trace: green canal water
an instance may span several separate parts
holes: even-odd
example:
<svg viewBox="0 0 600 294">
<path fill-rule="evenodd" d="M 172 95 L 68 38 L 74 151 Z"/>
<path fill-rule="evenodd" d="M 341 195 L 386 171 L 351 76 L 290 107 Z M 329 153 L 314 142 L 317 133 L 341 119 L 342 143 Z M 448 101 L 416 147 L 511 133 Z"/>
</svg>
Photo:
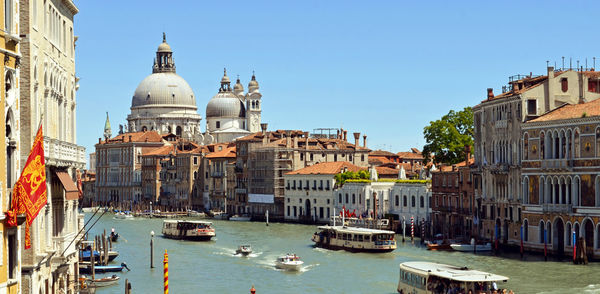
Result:
<svg viewBox="0 0 600 294">
<path fill-rule="evenodd" d="M 121 281 L 116 285 L 100 289 L 97 294 L 124 293 L 124 280 L 128 279 L 132 285 L 132 293 L 163 293 L 163 254 L 166 248 L 169 255 L 169 293 L 248 293 L 253 284 L 258 294 L 279 293 L 396 293 L 400 262 L 422 260 L 444 263 L 487 271 L 510 277 L 508 283 L 500 283 L 500 287 L 512 289 L 517 293 L 600 293 L 600 264 L 594 263 L 584 266 L 578 266 L 566 261 L 544 261 L 543 257 L 530 255 L 521 260 L 518 255 L 504 255 L 500 257 L 482 254 L 474 255 L 469 253 L 428 251 L 418 244 L 413 245 L 409 240 L 402 244 L 402 235 L 397 235 L 399 247 L 394 252 L 382 254 L 352 253 L 341 251 L 331 251 L 313 247 L 310 238 L 317 227 L 304 225 L 271 223 L 268 227 L 264 223 L 245 222 L 213 221 L 218 236 L 209 242 L 194 242 L 165 239 L 161 235 L 162 219 L 143 219 L 119 220 L 106 213 L 91 230 L 90 235 L 100 234 L 104 229 L 108 233 L 113 226 L 121 237 L 114 245 L 119 254 L 115 262 L 126 262 L 131 270 L 120 273 Z M 300 272 L 288 272 L 275 269 L 274 259 L 284 253 L 296 253 L 306 264 Z M 251 244 L 255 253 L 246 258 L 233 255 L 238 245 L 243 243 Z M 154 244 L 154 269 L 150 269 L 150 231 L 155 231 Z M 87 220 L 92 214 L 85 214 Z"/>
</svg>

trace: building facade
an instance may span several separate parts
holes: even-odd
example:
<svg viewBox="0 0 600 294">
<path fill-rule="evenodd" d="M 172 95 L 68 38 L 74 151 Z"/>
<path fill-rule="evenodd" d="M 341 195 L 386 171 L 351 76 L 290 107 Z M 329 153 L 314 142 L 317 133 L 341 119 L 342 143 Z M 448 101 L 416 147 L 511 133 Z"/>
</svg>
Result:
<svg viewBox="0 0 600 294">
<path fill-rule="evenodd" d="M 474 175 L 481 179 L 480 187 L 474 187 L 477 191 L 476 199 L 478 208 L 481 212 L 481 226 L 480 236 L 490 239 L 500 239 L 503 244 L 519 245 L 520 239 L 520 224 L 523 199 L 521 186 L 522 138 L 521 127 L 524 122 L 533 119 L 566 103 L 571 104 L 595 100 L 600 96 L 596 72 L 566 69 L 556 70 L 552 67 L 548 67 L 546 76 L 514 76 L 509 79 L 509 86 L 499 96 L 494 96 L 492 89 L 488 89 L 487 99 L 473 108 L 474 118 L 474 145 L 475 165 L 473 169 Z"/>
<path fill-rule="evenodd" d="M 534 251 L 543 251 L 545 243 L 549 251 L 560 256 L 572 256 L 574 243 L 573 232 L 578 240 L 581 236 L 585 241 L 588 257 L 593 258 L 600 256 L 600 175 L 600 103 L 599 99 L 590 102 L 563 106 L 524 124 L 522 130 L 523 143 L 521 188 L 523 196 L 522 227 L 524 232 L 523 241 L 526 249 Z"/>
<path fill-rule="evenodd" d="M 347 171 L 356 172 L 365 169 L 347 162 L 325 162 L 319 163 L 284 174 L 285 186 L 285 221 L 291 221 L 313 223 L 328 223 L 333 213 L 334 202 L 333 191 L 336 186 L 335 175 Z"/>
<path fill-rule="evenodd" d="M 40 123 L 43 127 L 48 205 L 42 209 L 30 228 L 32 244 L 31 249 L 25 250 L 22 257 L 22 293 L 75 292 L 74 283 L 69 283 L 77 274 L 77 250 L 71 241 L 76 238 L 81 224 L 77 211 L 80 192 L 74 182 L 78 170 L 85 169 L 85 149 L 76 143 L 76 96 L 78 78 L 75 73 L 75 54 L 74 17 L 79 11 L 71 0 L 55 1 L 20 1 L 18 8 L 22 58 L 21 62 L 20 111 L 20 152 L 19 157 L 22 167 L 27 158 Z"/>
</svg>

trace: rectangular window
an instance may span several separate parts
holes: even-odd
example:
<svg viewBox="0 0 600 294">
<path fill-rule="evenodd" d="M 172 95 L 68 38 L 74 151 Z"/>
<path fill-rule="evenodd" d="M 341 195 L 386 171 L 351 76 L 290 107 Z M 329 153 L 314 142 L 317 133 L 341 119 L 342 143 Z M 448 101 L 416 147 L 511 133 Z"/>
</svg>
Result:
<svg viewBox="0 0 600 294">
<path fill-rule="evenodd" d="M 527 102 L 527 114 L 530 115 L 536 115 L 537 113 L 537 100 L 535 99 L 528 99 Z"/>
<path fill-rule="evenodd" d="M 5 16 L 5 30 L 8 34 L 13 33 L 13 14 L 12 16 L 13 9 L 12 0 L 5 0 L 4 2 Z"/>
<path fill-rule="evenodd" d="M 296 217 L 297 217 L 297 207 L 295 206 L 293 206 L 293 216 Z"/>
<path fill-rule="evenodd" d="M 18 265 L 17 262 L 18 246 L 15 234 L 8 234 L 8 253 L 8 278 L 11 279 L 16 279 L 17 275 L 17 269 Z"/>
<path fill-rule="evenodd" d="M 290 215 L 290 206 L 287 206 L 287 214 L 289 218 Z M 288 199 L 289 201 L 289 198 Z"/>
<path fill-rule="evenodd" d="M 324 211 L 323 207 L 319 207 L 319 216 L 322 220 L 324 216 Z"/>
</svg>

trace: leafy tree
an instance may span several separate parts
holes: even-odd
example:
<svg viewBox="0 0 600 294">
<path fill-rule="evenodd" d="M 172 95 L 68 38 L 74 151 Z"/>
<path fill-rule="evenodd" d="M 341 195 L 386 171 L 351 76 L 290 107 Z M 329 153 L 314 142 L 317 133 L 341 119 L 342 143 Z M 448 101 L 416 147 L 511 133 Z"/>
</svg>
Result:
<svg viewBox="0 0 600 294">
<path fill-rule="evenodd" d="M 465 145 L 473 146 L 473 113 L 471 107 L 467 107 L 460 111 L 450 110 L 448 114 L 444 115 L 442 118 L 435 121 L 431 121 L 429 125 L 425 127 L 423 132 L 426 143 L 423 148 L 424 162 L 426 163 L 432 160 L 433 153 L 433 163 L 455 164 L 464 160 L 465 156 Z"/>
<path fill-rule="evenodd" d="M 348 180 L 355 180 L 359 179 L 366 180 L 370 179 L 370 173 L 365 170 L 361 170 L 357 172 L 348 171 L 341 173 L 335 175 L 336 184 L 339 186 L 346 182 Z"/>
</svg>

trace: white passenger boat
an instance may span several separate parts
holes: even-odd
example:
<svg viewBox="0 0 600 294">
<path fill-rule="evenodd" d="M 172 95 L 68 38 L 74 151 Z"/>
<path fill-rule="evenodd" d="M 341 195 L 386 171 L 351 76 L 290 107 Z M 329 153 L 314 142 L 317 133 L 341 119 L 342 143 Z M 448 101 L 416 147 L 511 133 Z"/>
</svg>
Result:
<svg viewBox="0 0 600 294">
<path fill-rule="evenodd" d="M 252 253 L 252 247 L 249 245 L 240 245 L 236 251 L 236 255 L 241 255 L 246 256 Z"/>
<path fill-rule="evenodd" d="M 476 252 L 491 251 L 492 249 L 491 243 L 488 243 L 484 244 L 451 244 L 450 246 L 453 250 L 457 251 L 468 252 Z"/>
<path fill-rule="evenodd" d="M 230 221 L 250 221 L 251 217 L 247 215 L 234 215 L 229 218 Z"/>
<path fill-rule="evenodd" d="M 183 220 L 163 220 L 163 226 L 162 233 L 166 238 L 187 240 L 202 241 L 206 241 L 217 235 L 216 234 L 211 222 L 192 220 L 185 221 Z"/>
<path fill-rule="evenodd" d="M 319 232 L 315 232 L 312 239 L 316 246 L 328 249 L 339 250 L 341 249 L 353 252 L 390 252 L 396 249 L 397 246 L 395 238 L 395 232 L 391 231 L 341 226 L 318 226 Z"/>
<path fill-rule="evenodd" d="M 278 257 L 275 263 L 276 268 L 293 271 L 299 271 L 304 262 L 300 260 L 300 258 L 294 254 L 286 254 L 286 255 Z"/>
<path fill-rule="evenodd" d="M 491 293 L 494 283 L 502 281 L 505 282 L 510 278 L 503 276 L 466 268 L 437 263 L 416 261 L 414 262 L 405 262 L 400 264 L 400 273 L 397 291 L 402 294 L 414 293 L 415 294 L 452 293 L 468 293 L 470 289 L 474 293 Z"/>
<path fill-rule="evenodd" d="M 129 212 L 118 212 L 115 214 L 115 218 L 118 219 L 132 219 L 135 217 Z"/>
</svg>

